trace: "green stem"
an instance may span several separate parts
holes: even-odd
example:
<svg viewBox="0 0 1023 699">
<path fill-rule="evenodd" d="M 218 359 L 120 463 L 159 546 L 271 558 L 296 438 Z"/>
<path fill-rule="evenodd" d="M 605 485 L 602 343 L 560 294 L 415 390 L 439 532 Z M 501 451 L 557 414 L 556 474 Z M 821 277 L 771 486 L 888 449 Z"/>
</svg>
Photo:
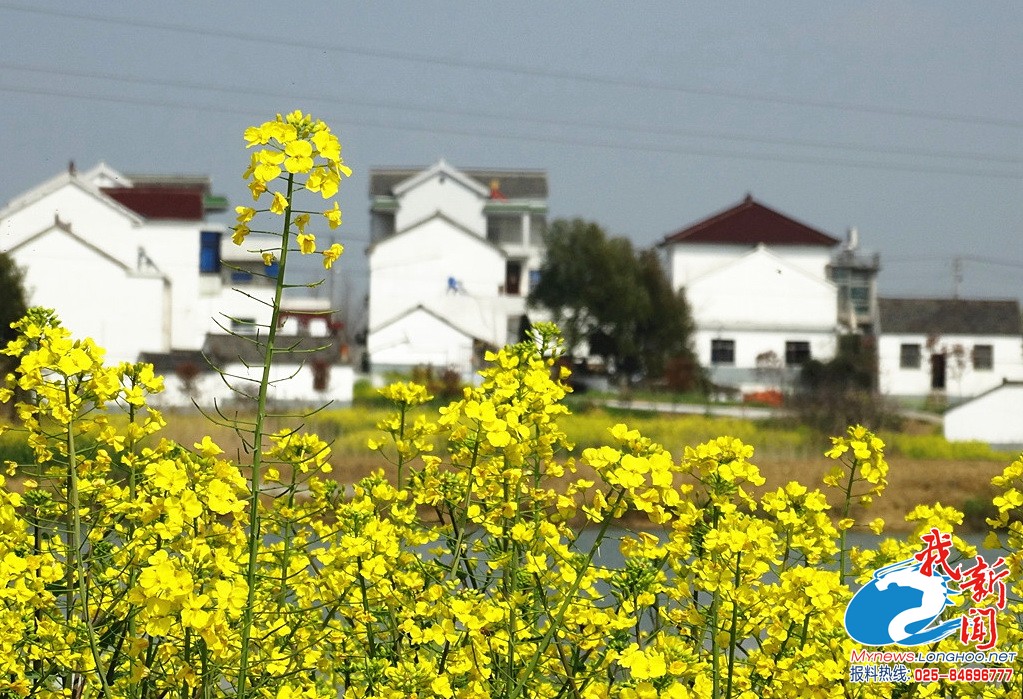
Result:
<svg viewBox="0 0 1023 699">
<path fill-rule="evenodd" d="M 733 684 L 736 643 L 737 622 L 738 612 L 738 595 L 736 595 L 732 602 L 732 609 L 729 638 L 729 647 L 728 670 L 726 689 L 726 698 L 731 699 Z M 741 581 L 741 571 L 740 567 L 741 563 L 742 552 L 738 551 L 736 555 L 736 562 L 734 580 L 734 587 L 737 594 Z"/>
<path fill-rule="evenodd" d="M 614 504 L 609 508 L 596 537 L 583 563 L 576 572 L 576 577 L 571 587 L 567 590 L 556 615 L 549 622 L 547 630 L 540 639 L 529 663 L 522 673 L 522 679 L 513 686 L 505 699 L 518 699 L 525 689 L 525 685 L 534 674 L 542 656 L 546 651 L 562 624 L 564 618 L 582 582 L 585 573 L 589 568 L 596 553 L 605 536 L 613 518 L 611 516 L 624 499 L 625 491 L 621 489 Z"/>
<path fill-rule="evenodd" d="M 86 564 L 82 550 L 83 546 L 82 536 L 76 453 L 74 434 L 74 421 L 68 424 L 66 433 L 68 457 L 68 475 L 71 534 L 70 542 L 74 559 L 73 566 L 77 573 L 78 594 L 81 602 L 82 621 L 85 625 L 91 652 L 96 670 L 96 676 L 100 681 L 102 696 L 110 699 L 110 692 L 102 666 L 98 641 L 89 610 Z M 64 383 L 65 404 L 70 411 L 72 405 L 69 381 L 66 377 Z"/>
<path fill-rule="evenodd" d="M 845 499 L 843 515 L 843 519 L 847 519 L 851 508 L 852 489 L 855 479 L 856 467 L 854 462 L 851 466 L 848 481 L 846 485 L 845 494 Z M 846 547 L 846 534 L 847 530 L 843 528 L 840 533 L 840 583 L 844 584 L 846 576 L 846 566 L 847 562 Z"/>
<path fill-rule="evenodd" d="M 712 695 L 713 699 L 717 699 L 720 695 L 720 688 L 719 684 L 720 674 L 717 639 L 719 595 L 719 589 L 716 587 L 713 593 L 710 614 L 711 618 L 710 620 L 712 677 Z"/>
<path fill-rule="evenodd" d="M 264 346 L 262 375 L 259 387 L 253 430 L 253 450 L 250 489 L 248 536 L 248 557 L 246 569 L 246 577 L 248 586 L 246 603 L 242 620 L 239 675 L 237 685 L 237 699 L 246 699 L 250 649 L 255 599 L 256 573 L 260 539 L 259 498 L 261 486 L 262 444 L 266 414 L 266 402 L 277 332 L 279 324 L 290 238 L 291 211 L 290 204 L 292 200 L 294 187 L 294 174 L 288 174 L 286 199 L 290 205 L 285 210 L 276 283 L 267 339 Z"/>
</svg>

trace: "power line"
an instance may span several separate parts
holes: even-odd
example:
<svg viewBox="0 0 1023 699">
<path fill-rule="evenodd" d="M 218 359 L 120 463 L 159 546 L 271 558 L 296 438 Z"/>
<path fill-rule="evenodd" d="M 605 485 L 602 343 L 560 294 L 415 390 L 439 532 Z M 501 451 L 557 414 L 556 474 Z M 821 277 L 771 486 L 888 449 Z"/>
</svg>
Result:
<svg viewBox="0 0 1023 699">
<path fill-rule="evenodd" d="M 275 46 L 330 52 L 463 69 L 477 70 L 536 78 L 555 79 L 612 87 L 641 89 L 726 98 L 746 101 L 871 114 L 1010 128 L 1023 128 L 1023 121 L 1011 119 L 903 108 L 809 99 L 685 85 L 638 78 L 625 79 L 580 72 L 537 68 L 490 61 L 473 61 L 400 51 L 350 46 L 345 47 L 274 37 L 273 42 Z M 137 28 L 153 29 L 264 44 L 267 40 L 266 36 L 228 30 L 205 30 L 197 27 L 179 24 L 127 19 L 122 17 L 93 15 L 48 9 L 14 3 L 0 2 L 0 8 L 34 14 Z"/>
<path fill-rule="evenodd" d="M 97 71 L 65 70 L 27 64 L 0 62 L 0 68 L 65 77 L 88 78 L 122 83 L 199 90 L 216 93 L 318 101 L 351 107 L 395 109 L 404 112 L 430 113 L 462 117 L 493 119 L 550 126 L 603 129 L 644 134 L 715 139 L 739 142 L 852 151 L 866 153 L 967 160 L 1008 164 L 1022 164 L 1023 158 L 955 151 L 937 151 L 925 149 L 878 147 L 829 141 L 768 137 L 722 132 L 652 127 L 582 120 L 544 119 L 531 116 L 514 116 L 483 111 L 465 110 L 419 105 L 398 101 L 375 101 L 343 100 L 327 95 L 302 95 L 258 88 L 241 88 L 188 81 L 148 78 Z"/>
<path fill-rule="evenodd" d="M 841 167 L 886 171 L 942 174 L 1010 180 L 1023 179 L 1023 172 L 988 170 L 837 159 L 783 154 L 766 154 L 658 144 L 632 144 L 610 139 L 605 140 L 509 133 L 436 126 L 426 126 L 403 124 L 388 124 L 375 119 L 361 120 L 346 116 L 334 120 L 344 126 L 360 126 L 393 130 L 529 142 L 601 148 L 605 149 L 640 152 L 667 153 L 705 157 Z M 109 96 L 59 90 L 5 86 L 0 84 L 0 92 L 10 92 L 43 96 L 69 97 L 77 99 L 124 104 L 135 104 L 171 109 L 200 110 L 212 113 L 226 113 L 253 116 L 257 111 L 211 105 L 189 104 L 160 100 Z"/>
</svg>

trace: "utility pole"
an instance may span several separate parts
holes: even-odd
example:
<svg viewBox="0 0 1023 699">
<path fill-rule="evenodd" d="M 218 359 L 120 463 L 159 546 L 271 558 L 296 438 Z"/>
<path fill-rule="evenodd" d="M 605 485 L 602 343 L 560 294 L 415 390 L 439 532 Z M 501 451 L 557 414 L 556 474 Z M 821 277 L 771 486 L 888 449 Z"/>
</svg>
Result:
<svg viewBox="0 0 1023 699">
<path fill-rule="evenodd" d="M 954 291 L 953 298 L 959 300 L 961 284 L 963 280 L 962 265 L 962 257 L 957 255 L 953 259 L 953 275 Z"/>
</svg>

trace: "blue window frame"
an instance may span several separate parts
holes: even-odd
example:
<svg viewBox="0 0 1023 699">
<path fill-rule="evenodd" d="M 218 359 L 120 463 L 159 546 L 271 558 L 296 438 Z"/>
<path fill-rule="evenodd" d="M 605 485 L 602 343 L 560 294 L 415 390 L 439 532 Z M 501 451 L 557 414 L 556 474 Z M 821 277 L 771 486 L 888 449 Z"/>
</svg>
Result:
<svg viewBox="0 0 1023 699">
<path fill-rule="evenodd" d="M 200 273 L 219 274 L 221 270 L 220 248 L 221 238 L 221 233 L 216 231 L 202 231 L 200 241 L 200 257 L 199 261 Z"/>
</svg>

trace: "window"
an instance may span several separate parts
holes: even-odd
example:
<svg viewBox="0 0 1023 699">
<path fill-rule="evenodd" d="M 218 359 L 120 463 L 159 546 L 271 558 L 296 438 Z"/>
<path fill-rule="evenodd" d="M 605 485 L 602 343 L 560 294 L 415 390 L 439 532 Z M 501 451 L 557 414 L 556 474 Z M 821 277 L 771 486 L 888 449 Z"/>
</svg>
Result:
<svg viewBox="0 0 1023 699">
<path fill-rule="evenodd" d="M 242 334 L 255 334 L 257 331 L 255 318 L 230 318 L 230 328 L 232 332 Z"/>
<path fill-rule="evenodd" d="M 870 297 L 868 287 L 859 286 L 850 287 L 849 294 L 852 300 L 855 311 L 860 314 L 865 314 L 869 313 L 870 307 L 869 301 Z"/>
<path fill-rule="evenodd" d="M 506 266 L 505 294 L 517 296 L 521 293 L 522 264 L 520 261 L 508 260 Z"/>
<path fill-rule="evenodd" d="M 523 242 L 523 233 L 522 220 L 521 216 L 510 216 L 492 215 L 488 217 L 487 226 L 487 237 L 489 241 L 498 244 L 514 244 L 521 245 Z"/>
<path fill-rule="evenodd" d="M 529 287 L 528 291 L 531 293 L 539 285 L 541 277 L 541 271 L 537 269 L 533 269 L 529 271 L 528 279 L 529 277 Z"/>
<path fill-rule="evenodd" d="M 200 269 L 200 273 L 209 274 L 219 274 L 221 270 L 220 248 L 221 240 L 221 233 L 216 231 L 202 231 L 200 237 L 200 258 L 199 263 Z"/>
<path fill-rule="evenodd" d="M 993 370 L 993 345 L 975 345 L 973 349 L 972 357 L 974 369 L 980 371 L 988 371 Z"/>
<path fill-rule="evenodd" d="M 711 365 L 734 365 L 735 361 L 735 341 L 724 339 L 712 339 L 711 344 Z"/>
<path fill-rule="evenodd" d="M 809 342 L 803 341 L 787 341 L 785 348 L 785 362 L 787 366 L 798 366 L 807 362 L 811 357 Z"/>
<path fill-rule="evenodd" d="M 901 344 L 900 349 L 900 368 L 905 369 L 919 369 L 921 366 L 921 346 L 918 344 Z"/>
<path fill-rule="evenodd" d="M 231 270 L 231 283 L 246 284 L 252 283 L 253 279 L 252 273 L 244 270 Z"/>
</svg>

